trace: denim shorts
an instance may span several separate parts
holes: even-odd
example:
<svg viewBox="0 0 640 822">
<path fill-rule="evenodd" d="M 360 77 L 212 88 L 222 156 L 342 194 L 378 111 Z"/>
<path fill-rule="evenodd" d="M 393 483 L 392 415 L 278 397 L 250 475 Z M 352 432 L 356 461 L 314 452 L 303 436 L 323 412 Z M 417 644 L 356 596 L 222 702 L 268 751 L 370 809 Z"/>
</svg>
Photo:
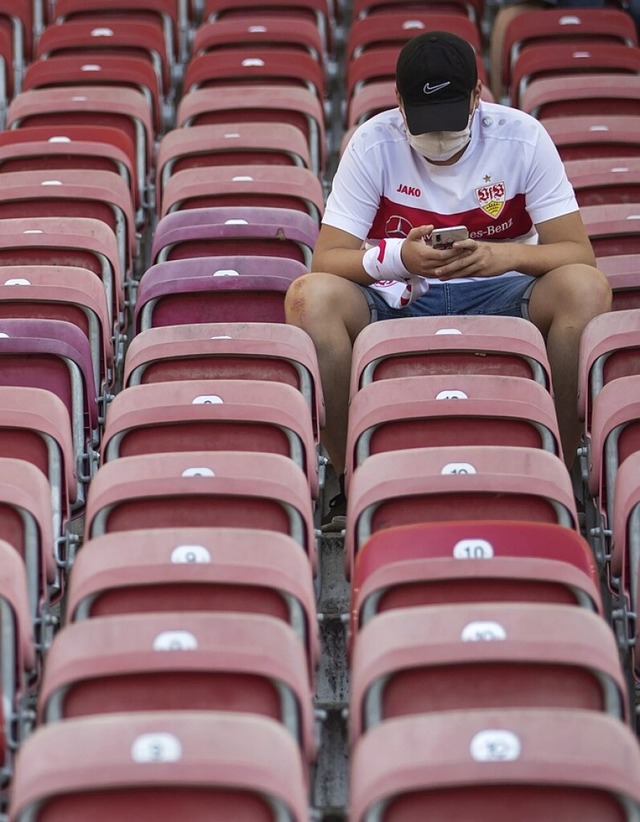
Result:
<svg viewBox="0 0 640 822">
<path fill-rule="evenodd" d="M 520 275 L 504 278 L 490 278 L 464 282 L 446 282 L 432 284 L 427 293 L 405 308 L 398 309 L 390 307 L 379 292 L 365 286 L 360 286 L 369 305 L 371 322 L 388 319 L 407 317 L 456 315 L 490 315 L 513 316 L 530 319 L 528 308 L 530 295 L 537 278 L 527 275 Z"/>
</svg>

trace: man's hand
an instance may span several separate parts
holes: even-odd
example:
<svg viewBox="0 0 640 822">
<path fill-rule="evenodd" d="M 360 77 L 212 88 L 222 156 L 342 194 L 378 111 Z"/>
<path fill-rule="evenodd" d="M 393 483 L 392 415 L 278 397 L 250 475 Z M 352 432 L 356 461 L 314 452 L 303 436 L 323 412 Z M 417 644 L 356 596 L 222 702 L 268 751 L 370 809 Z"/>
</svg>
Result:
<svg viewBox="0 0 640 822">
<path fill-rule="evenodd" d="M 427 225 L 412 229 L 405 240 L 401 252 L 403 263 L 412 274 L 439 279 L 443 281 L 465 277 L 493 277 L 511 269 L 509 248 L 511 244 L 479 242 L 472 239 L 457 241 L 448 249 L 433 249 L 428 241 L 435 226 Z"/>
</svg>

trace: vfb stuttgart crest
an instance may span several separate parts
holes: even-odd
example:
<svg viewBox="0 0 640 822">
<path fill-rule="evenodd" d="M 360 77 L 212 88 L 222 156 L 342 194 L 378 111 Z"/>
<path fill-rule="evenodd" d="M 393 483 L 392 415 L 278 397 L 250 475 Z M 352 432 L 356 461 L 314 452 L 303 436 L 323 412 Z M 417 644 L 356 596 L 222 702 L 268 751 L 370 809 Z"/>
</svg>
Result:
<svg viewBox="0 0 640 822">
<path fill-rule="evenodd" d="M 501 213 L 505 204 L 505 186 L 504 182 L 497 182 L 486 185 L 475 190 L 479 204 L 483 211 L 495 220 Z"/>
</svg>

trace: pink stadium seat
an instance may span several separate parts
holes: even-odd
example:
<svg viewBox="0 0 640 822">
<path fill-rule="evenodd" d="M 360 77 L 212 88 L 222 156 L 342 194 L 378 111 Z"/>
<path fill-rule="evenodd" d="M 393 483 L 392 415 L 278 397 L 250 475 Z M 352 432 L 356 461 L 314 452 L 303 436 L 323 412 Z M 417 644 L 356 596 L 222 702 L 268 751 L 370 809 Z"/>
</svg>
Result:
<svg viewBox="0 0 640 822">
<path fill-rule="evenodd" d="M 550 135 L 563 160 L 579 160 L 606 157 L 614 159 L 621 157 L 636 157 L 640 151 L 640 140 L 637 130 L 640 124 L 640 117 L 636 115 L 617 115 L 584 114 L 580 115 L 557 116 L 542 120 L 543 125 Z"/>
<path fill-rule="evenodd" d="M 398 608 L 371 619 L 354 637 L 351 665 L 350 744 L 377 725 L 401 716 L 413 716 L 457 710 L 498 709 L 561 708 L 568 712 L 578 709 L 603 712 L 627 721 L 627 690 L 613 633 L 604 618 L 583 609 L 557 605 L 493 602 Z"/>
<path fill-rule="evenodd" d="M 85 533 L 86 537 L 147 527 L 151 521 L 155 527 L 199 526 L 204 527 L 256 527 L 287 534 L 294 538 L 307 552 L 315 572 L 317 566 L 316 537 L 314 532 L 312 503 L 307 479 L 302 470 L 290 459 L 279 454 L 237 451 L 153 453 L 121 458 L 106 463 L 99 468 L 91 482 L 87 501 Z"/>
<path fill-rule="evenodd" d="M 97 617 L 65 626 L 55 637 L 48 653 L 39 695 L 39 714 L 41 722 L 49 723 L 76 717 L 126 712 L 195 710 L 201 712 L 226 711 L 271 717 L 286 727 L 310 762 L 316 755 L 312 708 L 312 694 L 305 651 L 297 636 L 285 622 L 266 615 L 231 613 L 195 613 L 167 612 Z"/>
<path fill-rule="evenodd" d="M 387 11 L 354 19 L 348 31 L 344 58 L 346 62 L 366 51 L 392 45 L 400 48 L 409 39 L 425 31 L 452 31 L 472 44 L 476 52 L 482 52 L 482 43 L 478 26 L 470 20 L 461 18 L 460 12 L 439 12 L 429 9 L 428 4 L 421 7 L 401 8 L 396 11 Z"/>
<path fill-rule="evenodd" d="M 570 44 L 576 42 L 582 45 L 602 43 L 618 43 L 629 46 L 638 46 L 638 40 L 632 18 L 627 12 L 619 8 L 606 7 L 602 8 L 560 8 L 529 9 L 510 20 L 505 31 L 501 60 L 503 88 L 510 89 L 513 69 L 522 51 L 533 45 L 565 43 Z"/>
<path fill-rule="evenodd" d="M 581 214 L 588 234 L 597 257 L 602 256 L 629 253 L 635 253 L 640 251 L 640 242 L 638 238 L 638 224 L 640 220 L 640 203 L 622 203 L 607 203 L 599 206 L 586 206 L 581 209 Z"/>
<path fill-rule="evenodd" d="M 442 446 L 391 451 L 370 456 L 353 472 L 347 491 L 347 523 L 345 541 L 345 560 L 348 576 L 352 571 L 354 558 L 362 545 L 373 534 L 386 528 L 407 524 L 448 520 L 506 519 L 554 523 L 578 530 L 578 520 L 570 477 L 562 461 L 556 456 L 540 449 L 511 446 Z"/>
<path fill-rule="evenodd" d="M 23 459 L 0 457 L 0 541 L 10 545 L 23 562 L 26 573 L 29 617 L 38 649 L 42 654 L 51 637 L 52 627 L 50 620 L 50 599 L 49 588 L 57 583 L 57 572 L 53 544 L 63 535 L 54 532 L 50 485 L 46 476 L 33 464 Z"/>
<path fill-rule="evenodd" d="M 9 172 L 2 175 L 2 185 L 0 189 L 0 219 L 17 219 L 35 217 L 54 217 L 87 218 L 103 221 L 117 237 L 120 269 L 126 277 L 131 275 L 136 251 L 136 228 L 132 202 L 129 187 L 119 176 L 107 171 L 94 170 L 89 176 L 84 170 L 59 169 L 52 172 L 45 170 Z"/>
<path fill-rule="evenodd" d="M 205 208 L 195 208 L 168 214 L 159 220 L 154 232 L 150 258 L 152 264 L 168 260 L 210 256 L 250 254 L 273 256 L 277 258 L 288 257 L 303 263 L 309 268 L 313 248 L 318 234 L 318 223 L 313 217 L 295 209 L 263 206 L 218 206 Z"/>
<path fill-rule="evenodd" d="M 2 48 L 2 54 L 9 58 L 7 62 L 7 76 L 8 82 L 7 91 L 9 95 L 15 95 L 20 91 L 22 75 L 25 67 L 33 57 L 34 25 L 34 5 L 32 0 L 8 0 L 3 2 L 0 14 L 0 24 Z"/>
<path fill-rule="evenodd" d="M 581 116 L 605 116 L 640 115 L 640 77 L 633 74 L 622 74 L 618 72 L 591 72 L 581 75 L 563 75 L 537 78 L 532 80 L 525 89 L 520 102 L 520 108 L 538 119 L 549 120 L 556 117 Z"/>
<path fill-rule="evenodd" d="M 224 86 L 262 85 L 267 87 L 265 91 L 272 85 L 298 88 L 300 87 L 310 92 L 320 100 L 324 100 L 326 91 L 326 73 L 322 63 L 310 55 L 297 49 L 289 48 L 273 49 L 250 44 L 240 47 L 211 51 L 192 56 L 185 68 L 183 87 L 183 94 L 202 88 L 217 89 Z"/>
<path fill-rule="evenodd" d="M 213 125 L 194 125 L 184 128 L 170 130 L 160 140 L 157 157 L 156 198 L 160 204 L 164 188 L 173 174 L 186 169 L 199 169 L 224 165 L 280 165 L 310 168 L 311 164 L 308 144 L 302 131 L 290 123 L 255 122 L 251 123 L 233 123 Z"/>
<path fill-rule="evenodd" d="M 152 121 L 152 111 L 142 92 L 124 87 L 115 88 L 82 85 L 49 89 L 37 89 L 23 92 L 12 100 L 7 111 L 7 129 L 16 129 L 35 126 L 51 128 L 55 126 L 56 131 L 69 126 L 101 126 L 120 129 L 135 147 L 136 169 L 137 178 L 143 192 L 143 203 L 147 205 L 155 136 Z"/>
<path fill-rule="evenodd" d="M 55 394 L 42 388 L 15 386 L 1 386 L 0 391 L 0 455 L 29 462 L 40 469 L 49 482 L 54 534 L 61 534 L 69 519 L 71 510 L 82 504 L 85 489 L 79 487 L 77 458 L 74 452 L 71 421 L 68 410 Z"/>
<path fill-rule="evenodd" d="M 185 380 L 128 387 L 115 396 L 108 407 L 101 445 L 102 461 L 128 456 L 175 451 L 241 451 L 275 453 L 291 458 L 307 476 L 311 495 L 316 499 L 319 492 L 318 464 L 311 411 L 301 393 L 291 385 L 263 380 Z"/>
<path fill-rule="evenodd" d="M 44 266 L 58 267 L 69 266 L 86 269 L 93 272 L 102 282 L 110 312 L 111 326 L 123 327 L 124 321 L 124 281 L 120 266 L 117 239 L 113 231 L 103 221 L 82 217 L 31 217 L 0 220 L 0 266 Z"/>
<path fill-rule="evenodd" d="M 310 338 L 297 327 L 282 323 L 211 323 L 154 328 L 143 331 L 132 339 L 126 354 L 122 386 L 187 379 L 259 379 L 284 382 L 297 388 L 303 395 L 312 412 L 316 437 L 324 423 L 324 403 L 316 353 Z"/>
<path fill-rule="evenodd" d="M 398 822 L 409 819 L 475 820 L 487 822 L 507 806 L 518 807 L 518 819 L 527 822 L 553 817 L 557 822 L 615 820 L 619 822 L 633 818 L 640 800 L 640 762 L 635 735 L 617 719 L 595 711 L 546 709 L 450 711 L 384 722 L 364 735 L 356 748 L 351 769 L 351 822 Z"/>
<path fill-rule="evenodd" d="M 122 86 L 136 89 L 144 95 L 153 114 L 153 123 L 157 134 L 163 131 L 163 115 L 164 97 L 161 86 L 161 81 L 151 63 L 143 57 L 98 52 L 89 54 L 72 53 L 68 54 L 63 53 L 42 57 L 30 64 L 25 71 L 22 86 L 22 91 L 59 86 L 94 84 L 108 86 Z"/>
<path fill-rule="evenodd" d="M 261 17 L 263 13 L 286 18 L 294 31 L 298 20 L 305 20 L 313 22 L 320 32 L 325 53 L 333 50 L 333 34 L 332 30 L 333 18 L 332 7 L 327 0 L 206 0 L 203 13 L 203 21 L 214 22 L 238 18 L 250 21 Z"/>
<path fill-rule="evenodd" d="M 271 49 L 296 49 L 310 56 L 320 63 L 324 64 L 324 47 L 320 31 L 315 22 L 307 19 L 295 19 L 295 26 L 287 16 L 275 16 L 267 9 L 264 14 L 253 14 L 242 17 L 229 16 L 212 22 L 204 21 L 194 31 L 191 53 L 194 57 L 205 53 L 232 48 L 252 46 L 263 47 L 267 46 Z"/>
<path fill-rule="evenodd" d="M 265 95 L 263 86 L 223 87 L 212 89 L 197 89 L 181 96 L 176 109 L 176 128 L 197 125 L 232 125 L 245 123 L 266 122 L 284 123 L 298 127 L 305 136 L 311 156 L 312 170 L 318 175 L 324 171 L 328 149 L 326 137 L 324 109 L 319 99 L 307 89 L 273 85 L 269 87 L 269 94 Z"/>
<path fill-rule="evenodd" d="M 97 822 L 105 822 L 116 814 L 122 822 L 133 822 L 148 813 L 158 822 L 170 822 L 188 806 L 190 822 L 264 822 L 273 818 L 274 806 L 281 818 L 297 822 L 309 822 L 306 770 L 298 747 L 286 729 L 272 719 L 235 713 L 170 711 L 72 719 L 40 728 L 26 741 L 17 764 L 10 813 L 11 822 L 26 822 L 36 807 L 39 818 L 48 822 L 78 822 L 89 817 Z"/>
<path fill-rule="evenodd" d="M 555 38 L 552 42 L 544 41 L 538 44 L 525 46 L 512 67 L 512 77 L 510 93 L 512 105 L 518 108 L 528 84 L 537 78 L 552 75 L 557 76 L 595 72 L 612 72 L 636 75 L 640 74 L 640 48 L 618 42 L 594 41 L 589 39 L 566 42 L 561 38 Z"/>
<path fill-rule="evenodd" d="M 437 13 L 446 13 L 458 12 L 471 18 L 472 22 L 479 23 L 484 13 L 484 0 L 430 0 L 426 3 L 415 0 L 355 0 L 352 4 L 352 18 L 355 19 L 376 14 L 402 11 L 407 12 L 428 10 Z"/>
<path fill-rule="evenodd" d="M 31 318 L 63 320 L 74 324 L 84 333 L 90 344 L 94 374 L 98 376 L 99 384 L 113 386 L 115 381 L 114 367 L 115 357 L 113 338 L 117 331 L 111 318 L 104 286 L 92 271 L 74 266 L 27 266 L 7 266 L 0 267 L 0 317 L 8 319 Z"/>
<path fill-rule="evenodd" d="M 44 169 L 84 169 L 112 171 L 122 177 L 129 186 L 136 210 L 140 208 L 142 194 L 137 183 L 135 167 L 135 150 L 132 142 L 120 129 L 83 126 L 68 126 L 62 129 L 35 127 L 0 132 L 0 173 Z"/>
<path fill-rule="evenodd" d="M 548 391 L 533 380 L 506 376 L 457 374 L 394 378 L 392 393 L 386 380 L 380 380 L 364 385 L 352 398 L 349 411 L 347 451 L 347 473 L 351 473 L 372 454 L 407 448 L 448 445 L 514 445 L 542 448 L 558 456 L 562 455 L 554 403 Z"/>
<path fill-rule="evenodd" d="M 640 254 L 629 254 L 598 256 L 597 261 L 597 266 L 606 275 L 612 290 L 612 310 L 616 311 L 640 308 Z"/>
<path fill-rule="evenodd" d="M 0 613 L 3 629 L 3 638 L 0 648 L 0 688 L 2 696 L 2 708 L 0 712 L 0 790 L 6 791 L 13 775 L 16 750 L 32 729 L 33 721 L 28 704 L 28 693 L 37 673 L 39 662 L 35 647 L 32 617 L 30 612 L 27 575 L 24 562 L 12 545 L 0 538 Z"/>
<path fill-rule="evenodd" d="M 88 57 L 99 57 L 101 53 L 128 56 L 137 56 L 145 59 L 154 70 L 165 96 L 171 95 L 171 58 L 167 51 L 164 34 L 160 24 L 148 21 L 131 20 L 111 14 L 99 20 L 85 20 L 79 19 L 56 23 L 47 26 L 38 41 L 34 56 L 37 59 L 63 55 L 78 54 Z"/>
<path fill-rule="evenodd" d="M 375 380 L 404 376 L 438 374 L 497 374 L 534 379 L 547 388 L 551 389 L 551 374 L 543 338 L 535 327 L 526 320 L 510 317 L 458 316 L 454 317 L 430 317 L 392 320 L 367 326 L 354 342 L 350 393 L 352 398 L 360 387 Z"/>
<path fill-rule="evenodd" d="M 160 217 L 177 210 L 212 207 L 233 207 L 250 206 L 294 209 L 310 215 L 319 225 L 324 208 L 324 195 L 321 181 L 310 169 L 291 165 L 224 165 L 201 167 L 175 171 L 164 184 L 159 211 Z"/>
<path fill-rule="evenodd" d="M 70 578 L 67 596 L 68 621 L 80 621 L 92 618 L 134 613 L 182 612 L 243 613 L 263 614 L 287 622 L 304 645 L 312 677 L 319 660 L 319 639 L 312 574 L 308 558 L 298 543 L 289 536 L 278 532 L 251 528 L 149 528 L 103 535 L 86 541 L 77 555 Z"/>
<path fill-rule="evenodd" d="M 172 260 L 152 265 L 140 278 L 135 307 L 135 327 L 138 332 L 153 327 L 189 323 L 224 322 L 270 322 L 285 323 L 284 297 L 292 281 L 307 270 L 300 261 L 292 259 L 253 255 L 226 257 L 200 257 Z"/>
<path fill-rule="evenodd" d="M 354 565 L 351 587 L 351 638 L 355 637 L 359 628 L 380 613 L 394 609 L 414 606 L 480 602 L 527 602 L 579 606 L 603 615 L 598 573 L 592 549 L 584 538 L 575 531 L 558 525 L 536 522 L 509 522 L 501 520 L 470 520 L 466 521 L 432 522 L 392 527 L 376 532 L 360 546 Z"/>
<path fill-rule="evenodd" d="M 566 160 L 564 164 L 568 177 L 574 188 L 580 206 L 597 206 L 613 202 L 640 203 L 640 156 L 620 157 L 605 157 L 585 158 L 578 160 Z"/>
<path fill-rule="evenodd" d="M 49 390 L 62 400 L 71 418 L 75 453 L 81 455 L 85 470 L 92 459 L 91 450 L 98 442 L 100 426 L 98 399 L 99 389 L 98 376 L 94 374 L 89 340 L 78 327 L 64 320 L 31 318 L 19 319 L 0 319 L 0 385 L 32 387 Z"/>
</svg>

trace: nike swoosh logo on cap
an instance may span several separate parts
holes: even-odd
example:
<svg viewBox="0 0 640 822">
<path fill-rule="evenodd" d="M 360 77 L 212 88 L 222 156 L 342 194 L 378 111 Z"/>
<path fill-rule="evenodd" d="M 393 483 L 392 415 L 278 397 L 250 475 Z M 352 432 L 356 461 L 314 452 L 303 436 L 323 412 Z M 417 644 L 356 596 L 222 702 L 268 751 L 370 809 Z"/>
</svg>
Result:
<svg viewBox="0 0 640 822">
<path fill-rule="evenodd" d="M 432 86 L 428 83 L 425 84 L 423 88 L 424 93 L 428 95 L 433 93 L 446 87 L 450 85 L 450 81 L 445 81 L 445 82 Z"/>
</svg>

